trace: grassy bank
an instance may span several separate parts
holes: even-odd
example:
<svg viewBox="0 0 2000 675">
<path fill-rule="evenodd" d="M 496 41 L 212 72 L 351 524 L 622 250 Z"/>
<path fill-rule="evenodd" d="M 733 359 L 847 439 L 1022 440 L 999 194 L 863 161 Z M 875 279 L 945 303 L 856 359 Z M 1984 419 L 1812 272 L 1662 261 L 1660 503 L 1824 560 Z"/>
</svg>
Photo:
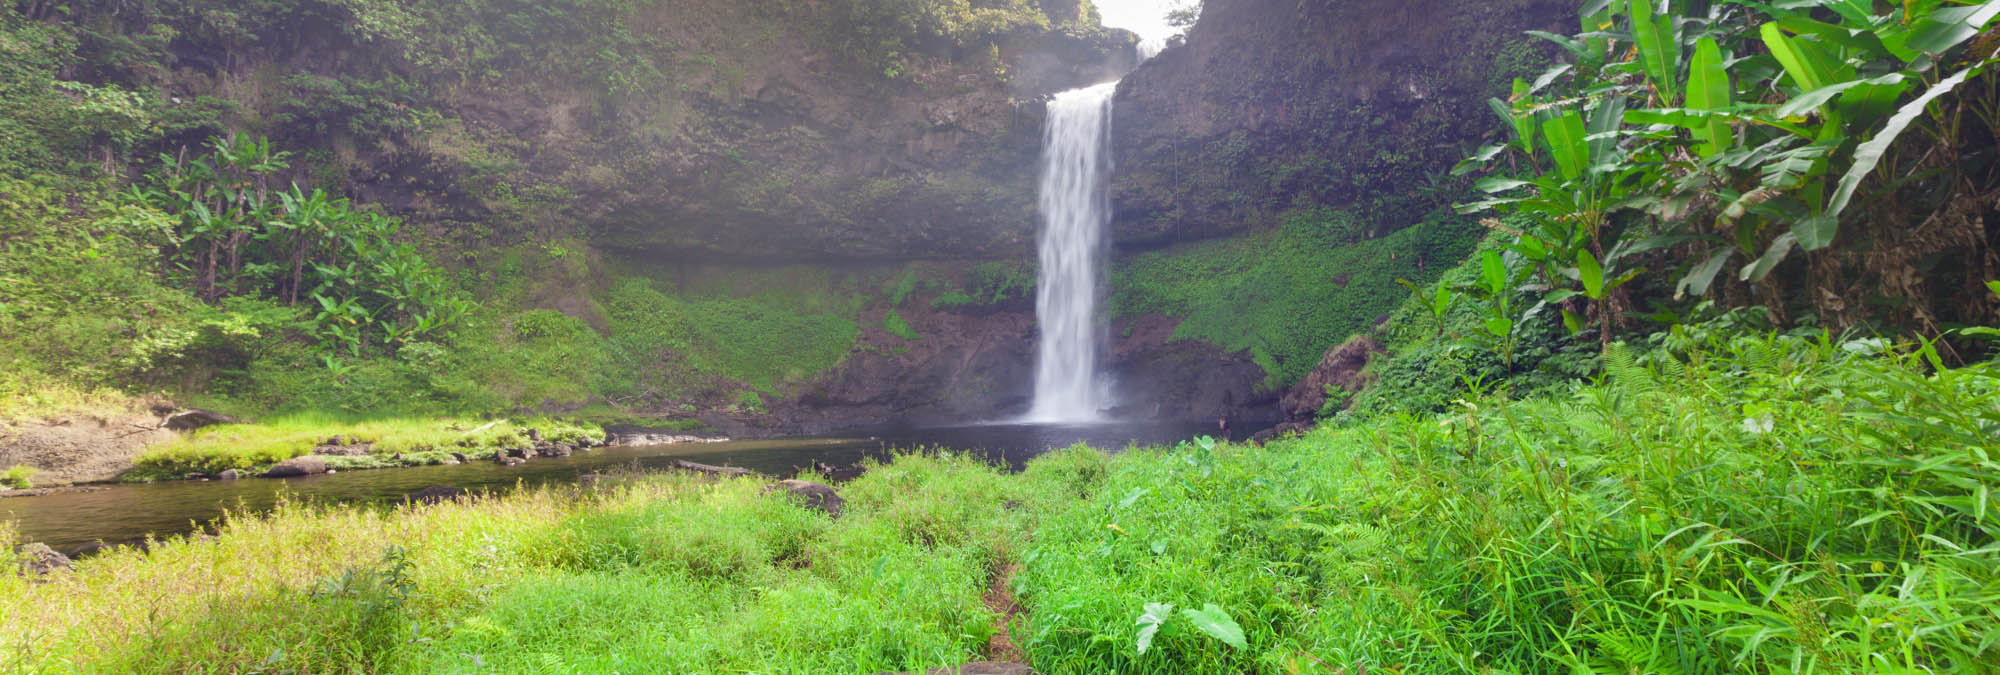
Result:
<svg viewBox="0 0 2000 675">
<path fill-rule="evenodd" d="M 392 510 L 289 506 L 268 517 L 233 520 L 215 541 L 166 541 L 146 553 L 123 550 L 80 562 L 74 570 L 44 584 L 0 574 L 0 660 L 28 671 L 513 672 L 872 672 L 975 659 L 995 629 L 981 598 L 1040 513 L 1075 495 L 1073 479 L 1104 460 L 1081 450 L 1039 463 L 1026 477 L 1010 477 L 962 457 L 906 457 L 843 487 L 847 510 L 839 521 L 764 493 L 757 480 L 710 481 L 678 475 L 651 476 L 586 492 L 558 488 L 520 492 L 506 498 Z"/>
<path fill-rule="evenodd" d="M 190 472 L 212 473 L 229 469 L 249 470 L 263 468 L 280 461 L 328 449 L 330 467 L 344 469 L 438 464 L 451 459 L 453 452 L 471 458 L 489 458 L 500 452 L 532 449 L 537 435 L 544 441 L 595 445 L 605 441 L 605 431 L 593 424 L 543 419 L 482 421 L 477 419 L 398 418 L 358 419 L 320 414 L 284 415 L 253 424 L 223 424 L 204 428 L 171 442 L 150 447 L 139 458 L 130 479 L 177 478 Z"/>
<path fill-rule="evenodd" d="M 1200 442 L 1107 455 L 1080 447 L 1048 454 L 1012 476 L 963 458 L 906 455 L 840 488 L 849 510 L 837 521 L 765 494 L 757 483 L 653 475 L 613 489 L 526 491 L 507 498 L 390 510 L 290 506 L 267 518 L 235 519 L 215 541 L 181 541 L 89 559 L 44 583 L 0 577 L 0 659 L 32 672 L 69 670 L 867 672 L 935 666 L 985 657 L 998 615 L 981 602 L 998 582 L 1022 603 L 1010 634 L 1041 673 L 1342 672 L 1989 672 L 2000 659 L 2000 545 L 2000 467 L 1990 455 L 2000 418 L 2000 373 L 1991 364 L 1939 370 L 1926 350 L 1885 354 L 1879 342 L 1679 334 L 1650 351 L 1614 351 L 1602 380 L 1521 400 L 1475 394 L 1443 414 L 1383 415 L 1260 447 Z"/>
</svg>

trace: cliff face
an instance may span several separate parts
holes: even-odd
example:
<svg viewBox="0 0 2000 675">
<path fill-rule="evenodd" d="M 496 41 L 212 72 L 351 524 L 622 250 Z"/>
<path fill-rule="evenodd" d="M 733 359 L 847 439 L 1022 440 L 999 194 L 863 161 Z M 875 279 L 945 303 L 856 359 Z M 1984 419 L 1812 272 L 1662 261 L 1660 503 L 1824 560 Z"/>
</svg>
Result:
<svg viewBox="0 0 2000 675">
<path fill-rule="evenodd" d="M 1354 205 L 1371 215 L 1376 235 L 1410 223 L 1440 200 L 1424 188 L 1444 184 L 1443 174 L 1496 125 L 1483 99 L 1504 94 L 1509 81 L 1546 57 L 1548 50 L 1523 38 L 1522 31 L 1572 25 L 1577 6 L 1566 0 L 1506 0 L 1472 3 L 1441 0 L 1208 0 L 1183 46 L 1167 49 L 1122 81 L 1115 100 L 1113 201 L 1119 246 L 1147 247 L 1271 226 L 1277 213 L 1297 204 Z"/>
<path fill-rule="evenodd" d="M 133 158 L 200 145 L 213 134 L 249 131 L 296 152 L 293 179 L 381 205 L 461 248 L 579 236 L 602 248 L 652 257 L 825 260 L 1019 257 L 1031 250 L 1040 95 L 1113 78 L 1133 62 L 1133 35 L 1079 24 L 1075 0 L 987 9 L 864 0 L 770 3 L 735 0 L 496 0 L 490 2 L 303 0 L 165 0 L 140 6 L 85 0 L 70 13 L 31 2 L 29 19 L 72 23 L 81 39 L 65 77 L 144 92 L 174 128 Z"/>
</svg>

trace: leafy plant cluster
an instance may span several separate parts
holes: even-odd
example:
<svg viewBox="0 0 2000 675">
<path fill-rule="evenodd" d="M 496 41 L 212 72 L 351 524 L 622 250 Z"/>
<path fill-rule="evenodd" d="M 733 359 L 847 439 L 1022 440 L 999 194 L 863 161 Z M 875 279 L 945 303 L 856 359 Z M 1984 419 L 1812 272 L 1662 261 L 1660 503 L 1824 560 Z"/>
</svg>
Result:
<svg viewBox="0 0 2000 675">
<path fill-rule="evenodd" d="M 1929 0 L 1888 4 L 1854 0 L 1790 4 L 1699 0 L 1598 0 L 1583 7 L 1583 32 L 1570 36 L 1539 33 L 1572 57 L 1531 82 L 1516 80 L 1512 97 L 1491 104 L 1507 124 L 1509 142 L 1483 148 L 1461 170 L 1486 166 L 1502 173 L 1478 184 L 1495 197 L 1463 208 L 1525 214 L 1481 285 L 1490 304 L 1515 287 L 1535 291 L 1528 304 L 1499 308 L 1491 323 L 1497 337 L 1544 310 L 1576 332 L 1591 323 L 1605 345 L 1643 303 L 1720 295 L 1732 304 L 1760 303 L 1784 317 L 1793 301 L 1808 305 L 1830 326 L 1876 321 L 1935 332 L 1947 321 L 1988 319 L 1993 302 L 1975 289 L 1995 272 L 1980 217 L 1996 189 L 1992 174 L 2000 94 L 1987 70 L 2000 59 L 1989 30 L 2000 5 Z"/>
<path fill-rule="evenodd" d="M 931 300 L 931 308 L 948 311 L 967 311 L 979 308 L 992 307 L 1010 302 L 1033 298 L 1038 284 L 1036 266 L 1030 262 L 994 262 L 981 263 L 968 269 L 958 284 L 948 283 L 940 285 L 937 295 Z"/>
<path fill-rule="evenodd" d="M 212 139 L 209 154 L 191 159 L 161 157 L 165 166 L 154 178 L 154 188 L 135 190 L 134 198 L 179 217 L 170 234 L 168 260 L 189 278 L 197 296 L 212 302 L 226 296 L 249 295 L 280 299 L 290 306 L 306 302 L 314 311 L 309 331 L 329 354 L 337 350 L 357 357 L 368 347 L 394 348 L 438 335 L 467 312 L 469 306 L 401 235 L 401 221 L 353 208 L 347 200 L 317 189 L 305 193 L 295 184 L 282 191 L 272 184 L 289 154 L 275 151 L 267 140 L 237 136 Z"/>
</svg>

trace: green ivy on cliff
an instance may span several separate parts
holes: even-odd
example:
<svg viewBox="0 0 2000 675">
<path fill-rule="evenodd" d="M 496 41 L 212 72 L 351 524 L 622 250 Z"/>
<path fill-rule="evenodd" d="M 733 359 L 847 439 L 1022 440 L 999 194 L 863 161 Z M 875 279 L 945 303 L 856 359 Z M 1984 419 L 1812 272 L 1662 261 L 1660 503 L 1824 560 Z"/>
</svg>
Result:
<svg viewBox="0 0 2000 675">
<path fill-rule="evenodd" d="M 1362 239 L 1363 218 L 1352 212 L 1322 208 L 1288 211 L 1280 228 L 1244 237 L 1209 241 L 1135 255 L 1115 263 L 1110 281 L 1112 315 L 1123 320 L 1156 313 L 1181 319 L 1173 338 L 1203 340 L 1231 352 L 1246 352 L 1266 371 L 1266 388 L 1286 387 L 1302 378 L 1330 347 L 1371 326 L 1403 302 L 1408 292 L 1396 284 L 1396 278 L 1430 281 L 1465 257 L 1484 232 L 1477 226 L 1439 212 L 1415 226 L 1378 238 Z"/>
</svg>

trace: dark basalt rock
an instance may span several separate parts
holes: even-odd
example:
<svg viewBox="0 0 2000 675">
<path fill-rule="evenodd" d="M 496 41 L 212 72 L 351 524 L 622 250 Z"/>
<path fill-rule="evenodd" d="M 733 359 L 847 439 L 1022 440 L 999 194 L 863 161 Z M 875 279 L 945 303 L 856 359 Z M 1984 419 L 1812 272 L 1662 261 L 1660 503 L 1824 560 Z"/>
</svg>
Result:
<svg viewBox="0 0 2000 675">
<path fill-rule="evenodd" d="M 767 493 L 784 490 L 791 499 L 803 506 L 821 511 L 833 517 L 839 517 L 845 502 L 832 487 L 821 483 L 801 480 L 789 479 L 780 481 L 766 490 Z"/>
<path fill-rule="evenodd" d="M 162 426 L 175 431 L 188 431 L 218 424 L 237 424 L 241 422 L 235 418 L 212 411 L 194 409 L 171 415 L 164 422 Z"/>
<path fill-rule="evenodd" d="M 39 576 L 67 570 L 71 562 L 70 558 L 44 544 L 38 542 L 26 544 L 16 548 L 15 552 L 20 558 L 20 573 L 26 576 Z"/>
<path fill-rule="evenodd" d="M 327 473 L 328 467 L 326 460 L 322 457 L 311 455 L 307 455 L 289 459 L 279 462 L 261 475 L 267 478 L 285 478 Z"/>
</svg>

